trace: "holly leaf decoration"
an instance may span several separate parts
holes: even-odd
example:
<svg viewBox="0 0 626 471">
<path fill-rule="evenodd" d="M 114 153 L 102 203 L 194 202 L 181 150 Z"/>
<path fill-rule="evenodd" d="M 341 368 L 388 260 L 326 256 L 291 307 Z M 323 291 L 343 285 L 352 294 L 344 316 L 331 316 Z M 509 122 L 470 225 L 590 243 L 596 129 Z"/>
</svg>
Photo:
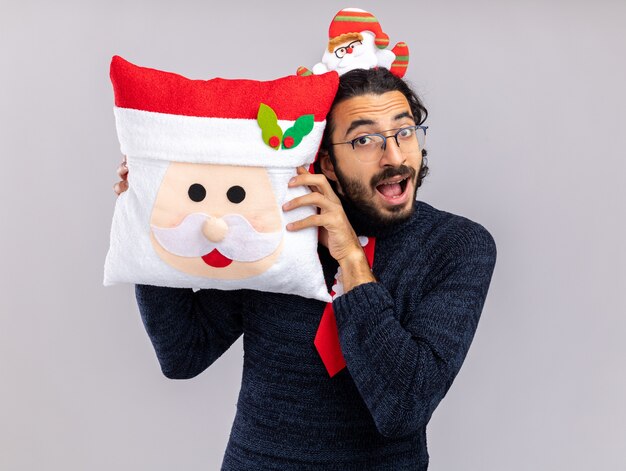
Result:
<svg viewBox="0 0 626 471">
<path fill-rule="evenodd" d="M 266 145 L 278 150 L 283 139 L 283 134 L 282 130 L 278 124 L 277 116 L 274 110 L 269 106 L 261 102 L 257 115 L 257 121 L 262 131 L 262 138 Z"/>
<path fill-rule="evenodd" d="M 284 138 L 282 140 L 282 148 L 285 149 L 295 148 L 302 140 L 302 139 L 312 131 L 314 126 L 314 115 L 310 114 L 308 115 L 303 115 L 296 119 L 293 126 L 286 130 L 284 134 Z"/>
</svg>

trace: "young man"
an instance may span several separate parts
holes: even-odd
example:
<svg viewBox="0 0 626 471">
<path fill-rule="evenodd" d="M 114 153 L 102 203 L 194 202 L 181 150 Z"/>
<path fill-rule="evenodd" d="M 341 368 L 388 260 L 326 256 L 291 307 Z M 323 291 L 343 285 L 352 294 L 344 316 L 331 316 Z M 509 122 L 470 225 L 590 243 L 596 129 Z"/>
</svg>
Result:
<svg viewBox="0 0 626 471">
<path fill-rule="evenodd" d="M 291 470 L 427 469 L 426 427 L 433 412 L 450 387 L 463 362 L 475 332 L 495 264 L 496 246 L 489 232 L 479 224 L 415 200 L 415 194 L 427 172 L 422 141 L 426 110 L 404 81 L 381 69 L 351 71 L 341 77 L 339 89 L 329 116 L 318 163 L 321 174 L 311 174 L 302 167 L 289 185 L 307 185 L 315 191 L 285 204 L 284 211 L 310 204 L 319 207 L 319 214 L 289 225 L 288 231 L 310 226 L 320 226 L 320 255 L 329 288 L 339 267 L 343 293 L 332 302 L 346 368 L 330 378 L 313 344 L 325 303 L 296 296 L 243 290 L 231 291 L 177 289 L 137 285 L 136 295 L 142 317 L 165 375 L 171 378 L 193 378 L 211 365 L 242 333 L 244 337 L 244 367 L 237 411 L 223 463 L 224 470 L 272 469 Z M 358 236 L 376 237 L 374 259 L 371 271 Z M 122 167 L 116 193 L 126 190 L 125 171 Z"/>
</svg>

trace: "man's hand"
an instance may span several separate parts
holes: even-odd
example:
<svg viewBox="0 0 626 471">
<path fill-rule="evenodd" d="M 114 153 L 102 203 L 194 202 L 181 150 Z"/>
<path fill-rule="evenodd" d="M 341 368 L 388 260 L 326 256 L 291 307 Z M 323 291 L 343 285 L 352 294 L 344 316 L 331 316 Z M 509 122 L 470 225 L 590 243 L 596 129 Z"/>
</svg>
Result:
<svg viewBox="0 0 626 471">
<path fill-rule="evenodd" d="M 321 212 L 301 220 L 295 221 L 287 225 L 287 230 L 294 231 L 309 227 L 316 226 L 320 228 L 320 241 L 328 247 L 330 253 L 339 263 L 342 269 L 342 275 L 345 292 L 357 285 L 372 281 L 376 281 L 369 267 L 367 260 L 359 242 L 358 238 L 349 222 L 338 197 L 334 192 L 325 176 L 320 174 L 311 174 L 303 167 L 297 167 L 298 175 L 288 182 L 289 187 L 307 185 L 313 193 L 298 197 L 284 204 L 283 210 L 288 211 L 306 205 L 311 205 L 319 207 Z"/>
<path fill-rule="evenodd" d="M 123 160 L 117 170 L 117 173 L 121 181 L 115 183 L 113 187 L 115 192 L 118 196 L 122 193 L 128 189 L 128 179 L 127 181 L 128 174 L 128 170 L 126 156 L 124 156 Z"/>
</svg>

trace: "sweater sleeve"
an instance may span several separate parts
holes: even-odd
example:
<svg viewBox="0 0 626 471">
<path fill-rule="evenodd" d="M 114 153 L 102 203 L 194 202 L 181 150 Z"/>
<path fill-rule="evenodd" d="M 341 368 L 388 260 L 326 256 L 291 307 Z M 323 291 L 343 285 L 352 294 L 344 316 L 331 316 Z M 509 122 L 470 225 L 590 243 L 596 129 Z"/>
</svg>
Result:
<svg viewBox="0 0 626 471">
<path fill-rule="evenodd" d="M 239 337 L 243 333 L 242 320 L 242 297 L 239 292 L 211 290 L 201 290 L 194 293 L 192 289 L 170 288 L 145 285 L 135 285 L 135 293 L 142 320 L 154 348 L 163 373 L 167 377 L 173 379 L 188 379 L 200 374 L 227 350 Z"/>
<path fill-rule="evenodd" d="M 463 362 L 475 333 L 495 265 L 496 249 L 494 240 L 486 229 L 479 225 L 479 232 L 447 251 L 433 271 L 434 282 L 426 293 L 419 297 L 415 296 L 402 313 L 387 289 L 379 281 L 359 285 L 333 302 L 337 321 L 341 346 L 348 369 L 381 434 L 387 437 L 397 437 L 413 433 L 429 422 L 432 414 L 449 389 Z M 415 268 L 408 266 L 404 276 L 409 277 Z"/>
</svg>

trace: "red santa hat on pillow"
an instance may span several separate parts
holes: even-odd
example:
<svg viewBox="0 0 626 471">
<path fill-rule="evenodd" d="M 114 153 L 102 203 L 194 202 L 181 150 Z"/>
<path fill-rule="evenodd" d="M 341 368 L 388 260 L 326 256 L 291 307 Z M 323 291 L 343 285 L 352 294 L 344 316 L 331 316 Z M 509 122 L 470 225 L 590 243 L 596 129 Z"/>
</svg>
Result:
<svg viewBox="0 0 626 471">
<path fill-rule="evenodd" d="M 111 62 L 111 79 L 114 86 L 116 123 L 122 154 L 161 160 L 248 166 L 291 168 L 312 163 L 315 159 L 325 124 L 326 115 L 332 103 L 338 84 L 338 75 L 334 72 L 318 76 L 302 77 L 290 76 L 271 81 L 214 79 L 208 80 L 191 80 L 180 75 L 134 65 L 116 55 Z M 309 80 L 310 84 L 303 85 L 303 80 Z"/>
</svg>

